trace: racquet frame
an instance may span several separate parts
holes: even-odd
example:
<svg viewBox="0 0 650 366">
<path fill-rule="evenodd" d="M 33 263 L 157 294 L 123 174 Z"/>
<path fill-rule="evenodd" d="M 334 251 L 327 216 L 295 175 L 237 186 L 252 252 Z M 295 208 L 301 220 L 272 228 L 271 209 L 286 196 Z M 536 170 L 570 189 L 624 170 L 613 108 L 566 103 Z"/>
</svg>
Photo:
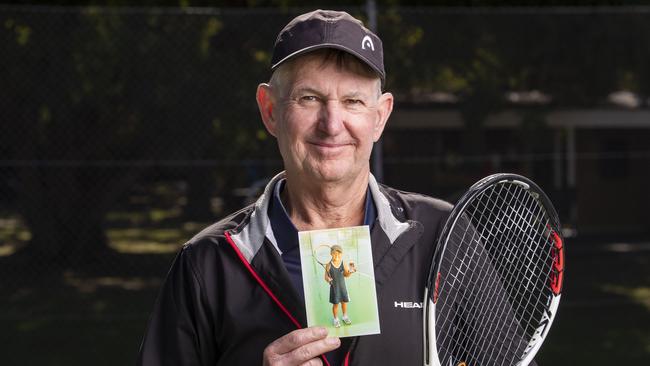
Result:
<svg viewBox="0 0 650 366">
<path fill-rule="evenodd" d="M 313 256 L 314 260 L 324 268 L 326 268 L 326 264 L 330 261 L 326 261 L 325 263 L 321 263 L 318 258 L 317 251 L 321 248 L 325 247 L 328 248 L 328 253 L 332 252 L 331 251 L 331 246 L 326 244 L 321 244 L 313 249 Z"/>
<path fill-rule="evenodd" d="M 424 366 L 457 366 L 465 363 L 446 365 L 441 365 L 438 355 L 435 324 L 436 314 L 436 304 L 438 300 L 441 275 L 439 270 L 448 241 L 454 227 L 458 220 L 463 214 L 468 204 L 481 193 L 494 186 L 503 183 L 519 185 L 532 195 L 545 210 L 549 220 L 548 227 L 550 241 L 549 245 L 552 261 L 551 270 L 548 282 L 552 295 L 547 298 L 546 306 L 537 326 L 516 365 L 525 366 L 529 364 L 541 346 L 548 332 L 556 314 L 561 295 L 564 271 L 564 253 L 563 240 L 558 232 L 560 225 L 557 213 L 547 196 L 535 183 L 520 175 L 500 173 L 485 177 L 472 186 L 461 198 L 452 210 L 439 239 L 432 262 L 425 289 L 424 304 Z M 468 362 L 466 366 L 472 366 Z M 433 289 L 432 295 L 429 290 Z"/>
</svg>

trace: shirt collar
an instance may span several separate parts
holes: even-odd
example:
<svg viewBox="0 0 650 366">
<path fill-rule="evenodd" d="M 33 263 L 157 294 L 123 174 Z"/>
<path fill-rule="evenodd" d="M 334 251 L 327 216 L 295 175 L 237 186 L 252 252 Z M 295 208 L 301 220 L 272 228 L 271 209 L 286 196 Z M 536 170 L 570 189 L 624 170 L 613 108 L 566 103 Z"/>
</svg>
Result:
<svg viewBox="0 0 650 366">
<path fill-rule="evenodd" d="M 269 203 L 268 212 L 273 233 L 277 241 L 278 246 L 283 254 L 298 246 L 298 230 L 291 221 L 286 210 L 281 201 L 280 195 L 286 183 L 286 179 L 281 179 L 275 185 L 273 189 L 273 195 Z M 369 225 L 371 230 L 377 216 L 375 204 L 369 189 L 366 194 L 364 217 L 364 225 Z"/>
</svg>

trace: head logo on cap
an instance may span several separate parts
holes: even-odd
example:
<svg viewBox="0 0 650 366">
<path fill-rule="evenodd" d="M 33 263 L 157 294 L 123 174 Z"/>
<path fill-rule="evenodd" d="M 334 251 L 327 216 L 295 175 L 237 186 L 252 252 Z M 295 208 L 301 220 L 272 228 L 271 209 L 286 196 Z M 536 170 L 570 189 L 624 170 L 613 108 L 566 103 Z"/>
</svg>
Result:
<svg viewBox="0 0 650 366">
<path fill-rule="evenodd" d="M 366 47 L 370 48 L 373 52 L 375 50 L 374 47 L 374 45 L 370 36 L 368 35 L 366 35 L 362 40 L 362 49 L 366 50 Z"/>
</svg>

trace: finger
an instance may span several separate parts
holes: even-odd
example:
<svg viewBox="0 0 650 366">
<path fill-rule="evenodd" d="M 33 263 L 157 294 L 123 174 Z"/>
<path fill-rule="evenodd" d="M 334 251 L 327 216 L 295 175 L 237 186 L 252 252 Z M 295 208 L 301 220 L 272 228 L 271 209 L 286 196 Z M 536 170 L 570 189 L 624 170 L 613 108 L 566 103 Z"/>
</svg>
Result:
<svg viewBox="0 0 650 366">
<path fill-rule="evenodd" d="M 268 352 L 275 354 L 283 354 L 288 353 L 302 346 L 312 342 L 324 339 L 327 335 L 327 329 L 323 327 L 311 327 L 309 328 L 299 329 L 291 332 L 271 343 L 268 348 Z"/>
<path fill-rule="evenodd" d="M 315 341 L 302 346 L 285 355 L 287 356 L 283 361 L 290 365 L 295 364 L 301 364 L 316 358 L 325 353 L 332 351 L 340 346 L 340 341 L 338 337 L 329 337 L 324 339 Z"/>
<path fill-rule="evenodd" d="M 299 366 L 323 366 L 323 363 L 320 357 L 309 360 Z"/>
</svg>

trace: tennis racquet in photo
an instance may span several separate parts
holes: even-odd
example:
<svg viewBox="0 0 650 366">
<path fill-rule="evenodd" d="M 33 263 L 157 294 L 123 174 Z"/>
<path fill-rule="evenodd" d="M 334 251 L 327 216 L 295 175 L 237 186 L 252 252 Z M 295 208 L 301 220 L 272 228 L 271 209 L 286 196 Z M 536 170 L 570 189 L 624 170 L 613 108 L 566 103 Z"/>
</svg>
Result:
<svg viewBox="0 0 650 366">
<path fill-rule="evenodd" d="M 327 264 L 331 261 L 331 247 L 328 245 L 322 244 L 313 249 L 313 256 L 316 262 L 318 263 L 325 269 Z"/>
<path fill-rule="evenodd" d="M 316 262 L 320 264 L 326 271 L 327 265 L 332 259 L 331 254 L 331 246 L 324 244 L 315 247 L 313 251 L 313 256 Z M 352 273 L 356 272 L 356 265 L 353 259 L 348 262 L 348 270 Z"/>
<path fill-rule="evenodd" d="M 494 174 L 475 183 L 461 198 L 452 210 L 439 239 L 429 272 L 424 299 L 424 365 L 429 366 L 458 366 L 529 365 L 546 337 L 558 309 L 564 276 L 564 248 L 558 216 L 549 199 L 537 185 L 525 177 L 513 174 Z"/>
</svg>

